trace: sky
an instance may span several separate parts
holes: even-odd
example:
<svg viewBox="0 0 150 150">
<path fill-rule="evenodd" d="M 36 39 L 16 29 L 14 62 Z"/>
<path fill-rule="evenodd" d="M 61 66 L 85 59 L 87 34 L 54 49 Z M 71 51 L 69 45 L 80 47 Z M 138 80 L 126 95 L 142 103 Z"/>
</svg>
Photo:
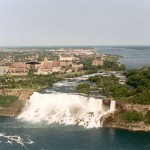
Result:
<svg viewBox="0 0 150 150">
<path fill-rule="evenodd" d="M 87 45 L 150 45 L 150 0 L 0 0 L 0 46 L 48 46 Z"/>
</svg>

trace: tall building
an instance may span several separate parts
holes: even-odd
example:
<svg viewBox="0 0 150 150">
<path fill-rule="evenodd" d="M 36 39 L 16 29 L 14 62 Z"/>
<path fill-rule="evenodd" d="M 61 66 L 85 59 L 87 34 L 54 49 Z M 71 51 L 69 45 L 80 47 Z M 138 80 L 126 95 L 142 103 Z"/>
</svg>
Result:
<svg viewBox="0 0 150 150">
<path fill-rule="evenodd" d="M 43 63 L 43 68 L 45 69 L 49 69 L 50 67 L 50 65 L 46 56 Z"/>
</svg>

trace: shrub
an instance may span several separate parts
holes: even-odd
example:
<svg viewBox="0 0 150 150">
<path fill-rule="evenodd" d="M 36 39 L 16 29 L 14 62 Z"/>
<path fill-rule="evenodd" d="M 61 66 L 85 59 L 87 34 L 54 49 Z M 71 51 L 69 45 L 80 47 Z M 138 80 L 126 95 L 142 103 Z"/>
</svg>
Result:
<svg viewBox="0 0 150 150">
<path fill-rule="evenodd" d="M 86 94 L 90 92 L 90 84 L 86 83 L 81 83 L 83 84 L 79 84 L 76 88 L 76 91 L 80 93 L 86 93 Z"/>
<path fill-rule="evenodd" d="M 135 110 L 131 111 L 129 111 L 125 113 L 124 117 L 125 121 L 129 122 L 130 123 L 138 122 L 143 121 L 143 117 L 142 113 L 139 112 Z"/>
</svg>

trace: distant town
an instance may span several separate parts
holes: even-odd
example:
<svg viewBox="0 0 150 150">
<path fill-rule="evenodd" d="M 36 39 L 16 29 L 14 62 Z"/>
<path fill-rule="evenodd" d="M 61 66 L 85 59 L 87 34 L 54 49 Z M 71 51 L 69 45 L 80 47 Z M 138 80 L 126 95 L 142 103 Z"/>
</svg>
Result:
<svg viewBox="0 0 150 150">
<path fill-rule="evenodd" d="M 71 49 L 73 48 L 66 49 L 62 48 L 54 49 L 49 49 L 47 48 L 43 49 L 29 48 L 30 49 L 24 48 L 1 48 L 0 51 L 0 75 L 27 75 L 31 69 L 31 68 L 34 69 L 34 73 L 37 74 L 50 74 L 56 72 L 63 73 L 70 72 L 74 72 L 81 71 L 82 69 L 86 70 L 87 65 L 93 69 L 92 67 L 101 67 L 103 66 L 105 61 L 109 60 L 114 57 L 114 56 L 101 53 L 101 52 L 94 48 L 88 49 L 76 49 L 78 48 Z"/>
</svg>

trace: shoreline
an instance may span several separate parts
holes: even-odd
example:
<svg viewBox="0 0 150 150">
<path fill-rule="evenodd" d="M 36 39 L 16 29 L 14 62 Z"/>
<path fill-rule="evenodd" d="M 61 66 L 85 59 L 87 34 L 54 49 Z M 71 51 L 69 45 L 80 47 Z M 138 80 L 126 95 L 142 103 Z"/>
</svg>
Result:
<svg viewBox="0 0 150 150">
<path fill-rule="evenodd" d="M 138 126 L 132 124 L 132 125 L 123 124 L 119 125 L 115 124 L 108 124 L 104 126 L 104 127 L 108 128 L 121 129 L 125 130 L 134 131 L 136 132 L 137 131 L 150 132 L 150 126 L 146 126 L 146 125 L 142 127 Z"/>
<path fill-rule="evenodd" d="M 134 123 L 114 123 L 110 122 L 106 124 L 102 127 L 104 127 L 109 128 L 120 129 L 132 131 L 136 131 L 135 132 L 137 131 L 150 132 L 150 126 L 149 125 L 145 125 L 144 122 Z"/>
</svg>

